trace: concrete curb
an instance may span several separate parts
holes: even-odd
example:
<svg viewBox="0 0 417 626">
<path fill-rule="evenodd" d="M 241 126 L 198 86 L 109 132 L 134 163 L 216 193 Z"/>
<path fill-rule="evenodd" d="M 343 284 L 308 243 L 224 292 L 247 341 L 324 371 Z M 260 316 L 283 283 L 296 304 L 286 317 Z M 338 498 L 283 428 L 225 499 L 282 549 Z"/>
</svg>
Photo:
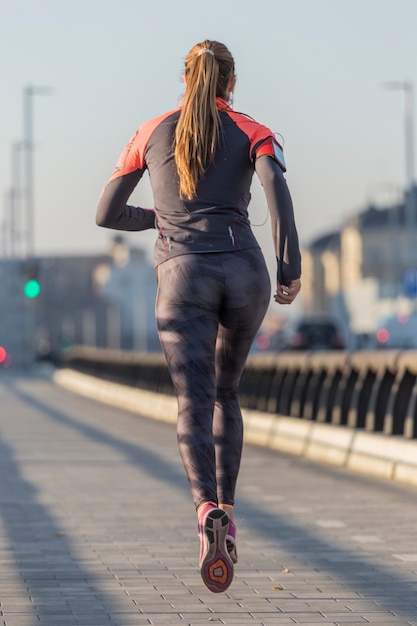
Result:
<svg viewBox="0 0 417 626">
<path fill-rule="evenodd" d="M 417 441 L 413 440 L 339 426 L 314 422 L 302 419 L 242 409 L 245 427 L 245 442 L 263 446 L 308 458 L 313 460 L 346 467 L 351 470 L 362 473 L 417 486 Z M 177 403 L 175 398 L 106 381 L 68 369 L 54 371 L 52 378 L 55 383 L 76 393 L 150 418 L 172 423 L 176 423 L 177 411 Z"/>
</svg>

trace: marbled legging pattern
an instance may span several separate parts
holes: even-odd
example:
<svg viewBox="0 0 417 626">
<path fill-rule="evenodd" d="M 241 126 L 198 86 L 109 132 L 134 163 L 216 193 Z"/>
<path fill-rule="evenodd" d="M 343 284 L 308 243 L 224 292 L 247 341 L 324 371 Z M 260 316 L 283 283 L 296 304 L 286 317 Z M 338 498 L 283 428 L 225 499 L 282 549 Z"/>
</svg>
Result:
<svg viewBox="0 0 417 626">
<path fill-rule="evenodd" d="M 205 501 L 233 504 L 242 451 L 243 429 L 242 418 L 238 400 L 238 386 L 251 345 L 267 310 L 271 291 L 269 275 L 260 249 L 252 248 L 247 250 L 232 252 L 189 254 L 172 258 L 158 267 L 158 292 L 156 304 L 156 316 L 160 338 L 178 399 L 178 416 L 177 433 L 179 447 L 195 506 Z"/>
</svg>

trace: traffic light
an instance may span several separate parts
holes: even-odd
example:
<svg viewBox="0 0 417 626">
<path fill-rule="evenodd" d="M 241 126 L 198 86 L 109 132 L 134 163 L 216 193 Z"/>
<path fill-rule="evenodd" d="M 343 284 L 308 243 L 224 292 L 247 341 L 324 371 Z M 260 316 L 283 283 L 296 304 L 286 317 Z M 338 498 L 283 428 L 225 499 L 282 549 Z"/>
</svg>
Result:
<svg viewBox="0 0 417 626">
<path fill-rule="evenodd" d="M 28 279 L 24 286 L 24 293 L 26 297 L 30 299 L 34 299 L 38 297 L 41 291 L 40 284 L 37 279 Z"/>
<path fill-rule="evenodd" d="M 31 299 L 36 299 L 40 294 L 41 290 L 41 286 L 38 278 L 39 270 L 38 266 L 35 264 L 25 265 L 24 272 L 24 280 L 23 291 L 26 298 Z"/>
</svg>

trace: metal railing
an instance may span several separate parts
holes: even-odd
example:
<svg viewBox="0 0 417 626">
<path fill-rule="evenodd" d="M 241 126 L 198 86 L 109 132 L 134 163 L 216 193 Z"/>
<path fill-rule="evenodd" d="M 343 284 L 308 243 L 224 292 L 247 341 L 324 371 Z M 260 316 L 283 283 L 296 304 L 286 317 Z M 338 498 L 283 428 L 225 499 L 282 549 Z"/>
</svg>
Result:
<svg viewBox="0 0 417 626">
<path fill-rule="evenodd" d="M 250 356 L 240 384 L 240 400 L 243 408 L 369 431 L 402 436 L 412 439 L 417 438 L 417 351 L 359 351 L 361 352 L 267 353 Z M 173 395 L 173 387 L 163 354 L 153 354 L 75 347 L 63 358 L 63 366 L 106 380 L 163 394 Z"/>
</svg>

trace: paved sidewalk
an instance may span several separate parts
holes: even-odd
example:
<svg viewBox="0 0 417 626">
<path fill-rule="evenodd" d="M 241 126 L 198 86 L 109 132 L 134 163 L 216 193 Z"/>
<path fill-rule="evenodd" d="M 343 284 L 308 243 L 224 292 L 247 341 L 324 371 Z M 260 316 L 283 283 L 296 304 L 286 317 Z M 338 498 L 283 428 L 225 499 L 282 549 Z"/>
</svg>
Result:
<svg viewBox="0 0 417 626">
<path fill-rule="evenodd" d="M 417 490 L 354 474 L 254 446 L 245 446 L 237 506 L 239 559 L 233 584 L 226 594 L 210 594 L 203 585 L 197 569 L 198 545 L 195 516 L 171 425 L 146 419 L 72 394 L 43 379 L 11 377 L 0 375 L 0 626 L 76 626 L 200 625 L 225 624 L 230 626 L 303 624 L 308 625 L 397 624 L 417 626 Z"/>
</svg>

